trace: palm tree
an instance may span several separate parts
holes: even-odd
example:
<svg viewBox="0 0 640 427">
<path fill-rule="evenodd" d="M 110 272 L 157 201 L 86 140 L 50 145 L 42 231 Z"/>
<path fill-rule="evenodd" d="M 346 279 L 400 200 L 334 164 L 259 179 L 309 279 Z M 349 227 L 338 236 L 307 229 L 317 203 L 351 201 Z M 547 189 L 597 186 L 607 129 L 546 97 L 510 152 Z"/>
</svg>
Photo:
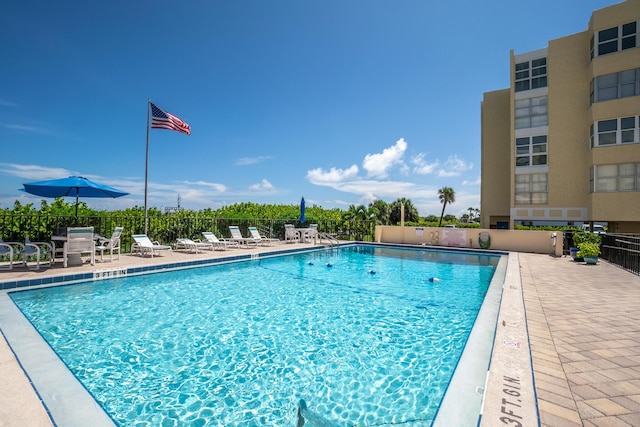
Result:
<svg viewBox="0 0 640 427">
<path fill-rule="evenodd" d="M 390 205 L 384 201 L 379 199 L 374 200 L 376 201 L 370 202 L 368 206 L 370 210 L 376 210 L 377 223 L 383 225 L 389 225 Z"/>
<path fill-rule="evenodd" d="M 377 220 L 377 211 L 374 207 L 369 209 L 363 205 L 356 206 L 354 205 L 350 205 L 348 210 L 342 216 L 343 221 L 346 221 L 351 232 L 355 234 L 357 240 L 362 240 L 365 233 L 367 233 L 371 226 L 369 222 L 373 222 L 374 225 Z"/>
<path fill-rule="evenodd" d="M 390 204 L 389 217 L 391 224 L 398 224 L 402 222 L 401 213 L 402 209 L 401 206 L 404 205 L 404 217 L 405 221 L 412 222 L 419 222 L 419 217 L 418 212 L 411 200 L 404 198 L 400 198 Z"/>
<path fill-rule="evenodd" d="M 455 192 L 452 188 L 448 187 L 444 187 L 438 190 L 439 199 L 443 203 L 443 207 L 439 223 L 439 228 L 442 224 L 442 220 L 444 215 L 445 209 L 447 204 L 455 202 Z"/>
</svg>

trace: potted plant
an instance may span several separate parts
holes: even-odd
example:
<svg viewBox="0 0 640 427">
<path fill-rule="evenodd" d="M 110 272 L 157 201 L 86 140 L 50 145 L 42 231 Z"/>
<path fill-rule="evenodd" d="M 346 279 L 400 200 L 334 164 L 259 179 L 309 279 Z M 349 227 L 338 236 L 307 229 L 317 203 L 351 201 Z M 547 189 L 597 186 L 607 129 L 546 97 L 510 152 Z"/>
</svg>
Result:
<svg viewBox="0 0 640 427">
<path fill-rule="evenodd" d="M 587 232 L 580 230 L 574 230 L 572 237 L 573 245 L 570 249 L 570 254 L 573 260 L 577 262 L 581 262 L 584 260 L 577 256 L 578 248 L 579 244 L 585 242 L 587 238 Z"/>
<path fill-rule="evenodd" d="M 578 230 L 573 233 L 573 238 L 574 247 L 570 248 L 570 253 L 573 258 L 575 262 L 582 262 L 583 259 L 579 252 L 580 245 L 584 243 L 591 243 L 595 244 L 599 247 L 602 239 L 600 235 L 595 233 L 592 233 L 588 231 Z"/>
<path fill-rule="evenodd" d="M 577 256 L 582 257 L 587 264 L 596 264 L 598 260 L 598 257 L 600 253 L 600 245 L 597 243 L 587 241 L 579 244 Z"/>
</svg>

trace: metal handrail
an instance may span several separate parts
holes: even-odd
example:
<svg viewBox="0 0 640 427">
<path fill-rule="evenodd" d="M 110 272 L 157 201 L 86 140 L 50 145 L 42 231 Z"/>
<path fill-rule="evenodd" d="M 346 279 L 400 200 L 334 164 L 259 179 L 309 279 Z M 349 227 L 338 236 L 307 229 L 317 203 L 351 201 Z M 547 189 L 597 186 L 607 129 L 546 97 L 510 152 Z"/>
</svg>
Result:
<svg viewBox="0 0 640 427">
<path fill-rule="evenodd" d="M 335 237 L 325 232 L 320 232 L 319 235 L 319 240 L 321 244 L 323 238 L 329 241 L 330 248 L 331 247 L 340 245 L 340 241 Z"/>
</svg>

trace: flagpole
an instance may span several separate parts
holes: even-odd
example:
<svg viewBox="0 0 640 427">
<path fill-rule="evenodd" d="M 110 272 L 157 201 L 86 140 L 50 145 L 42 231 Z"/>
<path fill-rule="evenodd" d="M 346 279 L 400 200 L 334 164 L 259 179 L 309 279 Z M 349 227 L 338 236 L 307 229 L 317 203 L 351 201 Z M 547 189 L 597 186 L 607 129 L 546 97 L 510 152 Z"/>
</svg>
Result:
<svg viewBox="0 0 640 427">
<path fill-rule="evenodd" d="M 144 201 L 144 234 L 147 235 L 148 233 L 148 208 L 147 204 L 148 194 L 148 163 L 149 141 L 150 117 L 150 98 L 148 98 L 148 110 L 147 119 L 146 142 L 146 149 L 145 158 L 146 156 L 145 165 L 145 178 Z"/>
</svg>

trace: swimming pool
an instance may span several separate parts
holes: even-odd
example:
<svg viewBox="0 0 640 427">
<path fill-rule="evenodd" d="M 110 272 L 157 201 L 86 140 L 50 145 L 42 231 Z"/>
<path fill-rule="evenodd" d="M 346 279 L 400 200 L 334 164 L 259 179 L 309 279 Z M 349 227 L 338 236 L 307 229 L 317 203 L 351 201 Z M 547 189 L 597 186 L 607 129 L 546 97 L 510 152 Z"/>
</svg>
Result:
<svg viewBox="0 0 640 427">
<path fill-rule="evenodd" d="M 118 423 L 125 425 L 220 425 L 295 425 L 295 411 L 298 400 L 303 397 L 314 411 L 341 425 L 380 425 L 405 422 L 429 426 L 471 330 L 499 257 L 440 251 L 398 249 L 354 246 L 347 248 L 241 263 L 15 293 L 12 298 L 74 373 Z"/>
</svg>

